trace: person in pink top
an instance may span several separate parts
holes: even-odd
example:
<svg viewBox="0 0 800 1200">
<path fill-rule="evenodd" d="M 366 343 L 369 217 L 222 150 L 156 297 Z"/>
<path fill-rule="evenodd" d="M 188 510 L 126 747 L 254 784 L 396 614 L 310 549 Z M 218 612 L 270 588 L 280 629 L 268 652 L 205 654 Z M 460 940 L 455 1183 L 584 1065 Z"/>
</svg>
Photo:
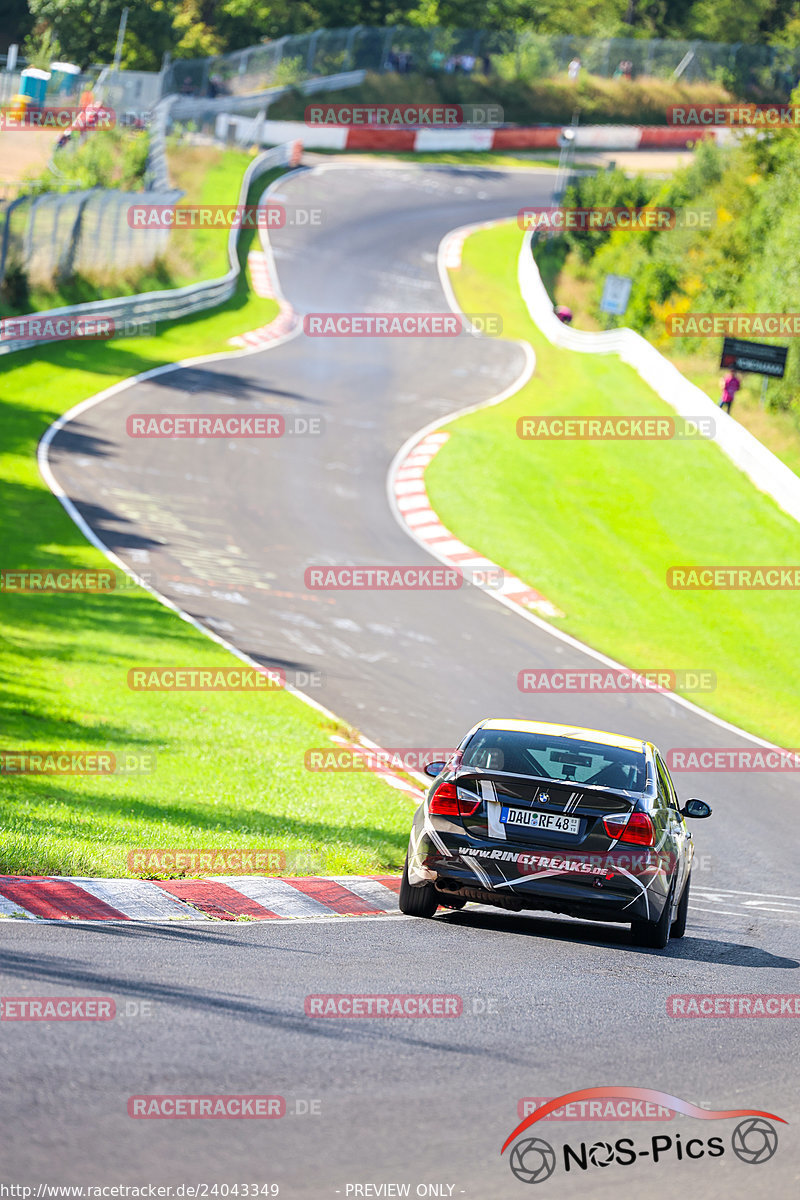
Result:
<svg viewBox="0 0 800 1200">
<path fill-rule="evenodd" d="M 741 382 L 738 377 L 735 371 L 731 370 L 725 377 L 722 382 L 722 394 L 719 406 L 722 410 L 730 413 L 731 407 L 737 393 L 741 386 Z"/>
</svg>

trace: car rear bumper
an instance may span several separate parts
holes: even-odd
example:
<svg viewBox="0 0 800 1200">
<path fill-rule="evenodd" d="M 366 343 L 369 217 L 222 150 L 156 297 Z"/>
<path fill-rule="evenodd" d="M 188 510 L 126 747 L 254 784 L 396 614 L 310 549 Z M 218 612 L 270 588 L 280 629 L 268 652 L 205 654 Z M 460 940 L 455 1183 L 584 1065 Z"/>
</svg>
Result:
<svg viewBox="0 0 800 1200">
<path fill-rule="evenodd" d="M 548 911 L 608 922 L 656 921 L 662 913 L 671 881 L 668 857 L 647 849 L 605 852 L 601 854 L 577 854 L 560 848 L 492 842 L 443 835 L 439 830 L 416 829 L 409 850 L 409 882 L 414 885 L 432 881 L 443 896 L 459 897 L 518 911 L 524 909 Z"/>
</svg>

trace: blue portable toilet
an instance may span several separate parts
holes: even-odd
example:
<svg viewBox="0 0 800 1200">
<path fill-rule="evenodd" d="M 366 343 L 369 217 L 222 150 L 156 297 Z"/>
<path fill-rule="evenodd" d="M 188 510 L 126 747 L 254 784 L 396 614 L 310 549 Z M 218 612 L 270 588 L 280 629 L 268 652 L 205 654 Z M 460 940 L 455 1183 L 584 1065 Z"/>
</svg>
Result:
<svg viewBox="0 0 800 1200">
<path fill-rule="evenodd" d="M 48 90 L 52 96 L 64 96 L 74 89 L 81 73 L 80 69 L 76 64 L 58 62 L 50 64 L 51 79 L 49 85 Z"/>
<path fill-rule="evenodd" d="M 44 107 L 48 81 L 51 77 L 49 72 L 36 68 L 27 68 L 21 72 L 20 85 L 20 95 L 29 99 L 29 107 Z"/>
</svg>

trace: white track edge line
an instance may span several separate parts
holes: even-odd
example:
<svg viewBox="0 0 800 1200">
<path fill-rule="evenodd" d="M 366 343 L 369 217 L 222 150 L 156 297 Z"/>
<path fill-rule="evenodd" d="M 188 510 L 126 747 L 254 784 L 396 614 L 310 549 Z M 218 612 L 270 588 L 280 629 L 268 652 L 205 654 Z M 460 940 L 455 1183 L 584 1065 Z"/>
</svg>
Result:
<svg viewBox="0 0 800 1200">
<path fill-rule="evenodd" d="M 48 452 L 54 438 L 69 422 L 112 396 L 122 392 L 138 383 L 175 370 L 225 359 L 263 353 L 281 345 L 298 335 L 302 329 L 302 321 L 294 329 L 264 345 L 220 352 L 165 364 L 125 379 L 75 405 L 52 423 L 41 437 L 37 450 L 37 461 L 40 473 L 45 483 L 89 542 L 102 552 L 109 560 L 163 605 L 204 635 L 230 652 L 241 661 L 261 672 L 263 667 L 220 635 L 208 629 L 131 570 L 94 532 L 81 516 L 56 479 L 50 466 Z M 283 688 L 338 725 L 350 728 L 350 724 L 302 691 L 287 683 Z M 267 256 L 275 284 L 275 299 L 279 304 L 286 301 L 280 286 L 267 228 L 261 230 L 262 249 Z M 298 167 L 275 179 L 265 190 L 261 199 L 296 174 L 306 173 L 307 168 Z"/>
</svg>

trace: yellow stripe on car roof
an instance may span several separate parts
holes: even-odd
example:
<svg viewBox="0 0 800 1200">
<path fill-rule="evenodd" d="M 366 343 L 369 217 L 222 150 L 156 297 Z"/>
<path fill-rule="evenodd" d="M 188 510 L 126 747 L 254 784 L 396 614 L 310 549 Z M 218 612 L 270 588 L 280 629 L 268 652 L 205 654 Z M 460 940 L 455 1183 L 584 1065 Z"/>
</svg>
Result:
<svg viewBox="0 0 800 1200">
<path fill-rule="evenodd" d="M 514 732 L 529 732 L 584 740 L 589 742 L 642 752 L 645 744 L 642 740 L 602 731 L 569 725 L 565 725 L 518 719 L 489 719 L 481 728 Z"/>
</svg>

